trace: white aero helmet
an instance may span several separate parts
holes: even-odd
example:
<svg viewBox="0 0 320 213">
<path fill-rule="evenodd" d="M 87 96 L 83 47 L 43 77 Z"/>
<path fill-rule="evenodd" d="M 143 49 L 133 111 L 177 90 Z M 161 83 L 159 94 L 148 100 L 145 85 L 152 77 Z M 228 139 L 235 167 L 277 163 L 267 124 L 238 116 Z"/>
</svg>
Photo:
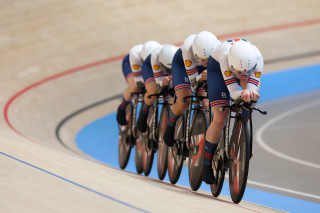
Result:
<svg viewBox="0 0 320 213">
<path fill-rule="evenodd" d="M 137 57 L 141 57 L 140 54 L 141 56 L 141 51 L 143 47 L 143 44 L 139 44 L 134 46 L 130 49 L 130 50 L 129 54 L 131 55 L 135 55 Z"/>
<path fill-rule="evenodd" d="M 208 59 L 211 53 L 217 49 L 219 45 L 220 42 L 218 40 L 215 35 L 207 31 L 202 31 L 196 35 L 192 44 L 192 47 L 193 53 L 196 58 L 203 59 Z"/>
<path fill-rule="evenodd" d="M 238 40 L 240 41 L 235 42 L 231 47 L 228 54 L 228 62 L 231 69 L 231 70 L 235 69 L 235 70 L 248 72 L 254 69 L 257 63 L 257 57 L 256 52 L 254 48 L 250 43 L 243 40 Z"/>
<path fill-rule="evenodd" d="M 151 54 L 151 53 L 154 49 L 155 48 L 160 45 L 158 42 L 152 40 L 150 41 L 145 42 L 141 51 L 141 57 L 143 61 L 146 59 L 149 54 Z"/>
<path fill-rule="evenodd" d="M 173 58 L 176 52 L 179 48 L 173 45 L 165 45 L 161 50 L 159 54 L 159 61 L 162 66 L 164 66 L 169 69 L 172 69 L 172 64 Z"/>
</svg>

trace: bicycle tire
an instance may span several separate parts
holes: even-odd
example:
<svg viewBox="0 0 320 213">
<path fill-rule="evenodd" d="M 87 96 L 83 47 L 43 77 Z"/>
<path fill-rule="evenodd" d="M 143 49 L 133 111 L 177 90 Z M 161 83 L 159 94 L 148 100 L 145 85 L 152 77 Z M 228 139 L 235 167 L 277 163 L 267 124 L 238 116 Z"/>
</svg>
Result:
<svg viewBox="0 0 320 213">
<path fill-rule="evenodd" d="M 225 142 L 225 136 L 226 132 L 225 128 L 224 128 L 222 136 L 214 156 L 213 159 L 213 172 L 215 179 L 216 183 L 215 184 L 211 184 L 210 186 L 212 194 L 214 197 L 218 197 L 220 194 L 223 187 L 225 176 L 225 159 L 221 159 L 225 157 L 225 156 L 219 154 L 224 154 L 220 152 L 224 152 Z"/>
<path fill-rule="evenodd" d="M 216 184 L 211 184 L 210 186 L 212 194 L 214 197 L 218 197 L 220 194 L 223 187 L 224 180 L 225 176 L 225 169 L 223 165 L 223 163 L 221 159 L 216 160 L 218 161 L 213 161 L 213 171 L 216 182 Z"/>
<path fill-rule="evenodd" d="M 172 147 L 168 147 L 168 161 L 167 159 L 168 165 L 168 174 L 171 184 L 175 184 L 179 179 L 182 169 L 184 157 L 183 159 L 183 143 L 182 141 L 181 143 L 179 139 L 183 138 L 183 131 L 185 128 L 185 122 L 184 115 L 180 115 L 182 116 L 176 121 L 175 136 L 176 142 Z"/>
<path fill-rule="evenodd" d="M 118 157 L 119 165 L 121 169 L 125 169 L 126 167 L 130 156 L 132 144 L 132 135 L 128 133 L 132 126 L 132 105 L 130 102 L 127 106 L 126 111 L 126 115 L 127 125 L 125 126 L 125 130 L 121 130 L 121 131 L 125 131 L 125 134 L 123 134 L 119 133 L 118 153 Z"/>
<path fill-rule="evenodd" d="M 154 121 L 153 118 L 154 108 L 152 105 L 149 110 L 149 112 L 147 120 L 148 127 L 146 132 L 142 134 L 146 134 L 143 137 L 144 142 L 143 143 L 143 171 L 146 177 L 147 176 L 150 174 L 152 168 L 154 156 L 154 152 L 155 152 L 153 148 L 154 146 L 154 142 L 152 138 L 149 134 L 150 134 L 149 128 L 150 129 L 151 129 Z"/>
<path fill-rule="evenodd" d="M 137 173 L 140 174 L 143 172 L 143 151 L 142 136 L 138 136 L 140 137 L 136 138 L 135 155 L 135 164 Z"/>
<path fill-rule="evenodd" d="M 158 143 L 157 162 L 157 171 L 159 180 L 163 180 L 166 174 L 167 170 L 167 156 L 168 148 L 166 144 L 164 143 L 163 136 L 166 126 L 168 118 L 168 109 L 167 105 L 163 105 L 161 112 L 160 119 L 158 127 Z"/>
<path fill-rule="evenodd" d="M 197 191 L 201 185 L 202 181 L 202 180 L 201 173 L 202 175 L 203 158 L 204 160 L 205 139 L 206 131 L 208 127 L 208 120 L 206 115 L 204 111 L 200 110 L 195 113 L 195 114 L 192 121 L 191 130 L 189 157 L 188 166 L 189 182 L 192 190 Z"/>
<path fill-rule="evenodd" d="M 230 164 L 229 171 L 229 186 L 231 197 L 234 203 L 239 203 L 242 199 L 246 187 L 249 169 L 250 149 L 249 139 L 249 135 L 247 123 L 243 118 L 235 121 L 230 142 L 229 156 L 233 160 Z"/>
</svg>

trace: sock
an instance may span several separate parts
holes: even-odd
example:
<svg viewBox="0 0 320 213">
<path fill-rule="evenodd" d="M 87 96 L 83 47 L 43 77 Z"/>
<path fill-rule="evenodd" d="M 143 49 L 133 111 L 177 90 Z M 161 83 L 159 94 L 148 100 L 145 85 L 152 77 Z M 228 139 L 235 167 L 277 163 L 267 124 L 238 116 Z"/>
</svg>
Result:
<svg viewBox="0 0 320 213">
<path fill-rule="evenodd" d="M 130 101 L 126 101 L 124 98 L 123 96 L 122 101 L 119 107 L 120 108 L 124 110 L 125 110 Z"/>
<path fill-rule="evenodd" d="M 180 115 L 175 115 L 172 111 L 170 107 L 169 109 L 170 113 L 169 111 L 169 117 L 168 124 L 173 127 L 176 125 L 176 121 L 179 119 Z"/>
<path fill-rule="evenodd" d="M 141 110 L 141 113 L 146 114 L 144 115 L 148 114 L 149 110 L 149 107 L 150 109 L 151 105 L 146 105 L 148 104 L 144 103 Z"/>
<path fill-rule="evenodd" d="M 213 144 L 209 142 L 206 139 L 205 141 L 205 152 L 204 161 L 204 165 L 212 165 L 212 163 L 213 155 L 218 145 L 219 144 Z"/>
</svg>

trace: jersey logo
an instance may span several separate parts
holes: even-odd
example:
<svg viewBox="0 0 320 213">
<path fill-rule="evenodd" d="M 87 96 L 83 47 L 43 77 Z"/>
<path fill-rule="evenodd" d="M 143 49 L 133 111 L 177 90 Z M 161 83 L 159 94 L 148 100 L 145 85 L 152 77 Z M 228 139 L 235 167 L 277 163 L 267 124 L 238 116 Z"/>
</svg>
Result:
<svg viewBox="0 0 320 213">
<path fill-rule="evenodd" d="M 232 72 L 230 71 L 225 71 L 224 73 L 226 77 L 230 77 L 232 74 Z"/>
<path fill-rule="evenodd" d="M 185 60 L 185 64 L 188 68 L 189 67 L 192 65 L 192 61 L 188 60 Z"/>
<path fill-rule="evenodd" d="M 133 67 L 134 70 L 138 70 L 140 66 L 136 64 L 134 64 Z"/>
<path fill-rule="evenodd" d="M 153 69 L 155 70 L 159 70 L 160 66 L 158 65 L 153 65 Z"/>
<path fill-rule="evenodd" d="M 256 78 L 260 78 L 261 76 L 261 72 L 255 72 L 255 76 Z"/>
</svg>

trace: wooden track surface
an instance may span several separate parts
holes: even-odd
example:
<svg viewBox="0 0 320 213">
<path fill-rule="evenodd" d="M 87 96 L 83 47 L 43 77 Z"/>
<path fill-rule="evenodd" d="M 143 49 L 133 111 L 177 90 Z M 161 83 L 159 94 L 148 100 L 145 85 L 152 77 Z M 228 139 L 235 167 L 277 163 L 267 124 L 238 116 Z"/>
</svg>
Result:
<svg viewBox="0 0 320 213">
<path fill-rule="evenodd" d="M 211 199 L 208 193 L 202 191 L 202 196 L 146 178 L 114 169 L 93 160 L 81 153 L 75 145 L 74 138 L 77 131 L 86 124 L 102 116 L 115 110 L 119 100 L 112 101 L 86 112 L 66 123 L 60 133 L 65 144 L 61 144 L 57 139 L 56 134 L 57 124 L 72 112 L 96 102 L 121 93 L 126 86 L 121 70 L 121 61 L 116 59 L 126 53 L 134 45 L 152 39 L 164 43 L 180 43 L 190 34 L 205 30 L 215 33 L 221 40 L 243 37 L 255 44 L 261 51 L 266 61 L 265 72 L 312 64 L 320 62 L 319 46 L 318 41 L 320 35 L 319 0 L 253 1 L 248 0 L 238 1 L 184 1 L 180 0 L 162 1 L 150 1 L 142 0 L 134 1 L 72 0 L 68 1 L 56 0 L 37 0 L 23 1 L 1 0 L 0 15 L 0 105 L 2 112 L 0 130 L 0 206 L 2 212 L 117 212 L 146 211 L 158 212 L 179 211 L 201 212 L 211 209 L 225 212 L 274 211 L 257 205 L 243 202 L 238 206 L 232 204 L 228 198 L 224 201 Z M 56 75 L 79 67 L 72 74 Z M 109 64 L 102 60 L 114 58 Z M 85 69 L 81 65 L 92 65 Z M 91 63 L 103 61 L 100 65 Z"/>
</svg>

